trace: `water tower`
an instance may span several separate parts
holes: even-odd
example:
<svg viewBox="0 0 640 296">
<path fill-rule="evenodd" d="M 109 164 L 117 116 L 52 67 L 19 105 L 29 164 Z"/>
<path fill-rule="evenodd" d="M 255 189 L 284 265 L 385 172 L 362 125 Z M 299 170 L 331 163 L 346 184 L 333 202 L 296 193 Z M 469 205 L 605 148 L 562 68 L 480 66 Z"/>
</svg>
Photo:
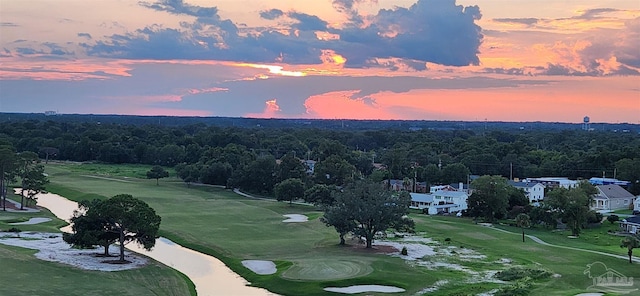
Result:
<svg viewBox="0 0 640 296">
<path fill-rule="evenodd" d="M 590 118 L 587 116 L 586 115 L 583 119 L 583 124 L 582 129 L 586 131 L 590 130 Z"/>
</svg>

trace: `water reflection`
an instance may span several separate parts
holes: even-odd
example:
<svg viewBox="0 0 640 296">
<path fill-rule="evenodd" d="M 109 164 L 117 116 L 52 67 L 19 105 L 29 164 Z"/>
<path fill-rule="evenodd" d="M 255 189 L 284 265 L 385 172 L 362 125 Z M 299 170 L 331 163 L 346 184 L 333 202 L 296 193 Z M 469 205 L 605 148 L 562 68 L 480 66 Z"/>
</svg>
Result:
<svg viewBox="0 0 640 296">
<path fill-rule="evenodd" d="M 156 245 L 151 251 L 147 251 L 139 247 L 134 243 L 127 245 L 127 249 L 143 254 L 177 270 L 187 275 L 195 284 L 198 295 L 245 295 L 249 296 L 254 295 L 276 295 L 264 289 L 246 286 L 248 282 L 235 273 L 217 258 L 194 251 L 183 247 L 165 238 L 161 238 L 156 241 Z M 77 209 L 77 203 L 55 194 L 48 193 L 38 195 L 38 205 L 48 208 L 51 212 L 59 218 L 68 221 L 72 217 L 74 209 Z M 68 226 L 60 229 L 63 231 L 71 231 L 71 228 Z"/>
</svg>

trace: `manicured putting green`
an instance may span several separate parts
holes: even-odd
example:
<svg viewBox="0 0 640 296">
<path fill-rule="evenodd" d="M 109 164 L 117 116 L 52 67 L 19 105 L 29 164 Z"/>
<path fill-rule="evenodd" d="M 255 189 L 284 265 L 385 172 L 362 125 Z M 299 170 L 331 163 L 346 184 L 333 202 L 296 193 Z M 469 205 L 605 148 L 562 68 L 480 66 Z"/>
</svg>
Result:
<svg viewBox="0 0 640 296">
<path fill-rule="evenodd" d="M 368 263 L 345 260 L 306 259 L 308 260 L 296 260 L 292 266 L 282 274 L 282 277 L 295 280 L 311 280 L 316 281 L 345 279 L 363 276 L 373 272 L 373 268 Z"/>
</svg>

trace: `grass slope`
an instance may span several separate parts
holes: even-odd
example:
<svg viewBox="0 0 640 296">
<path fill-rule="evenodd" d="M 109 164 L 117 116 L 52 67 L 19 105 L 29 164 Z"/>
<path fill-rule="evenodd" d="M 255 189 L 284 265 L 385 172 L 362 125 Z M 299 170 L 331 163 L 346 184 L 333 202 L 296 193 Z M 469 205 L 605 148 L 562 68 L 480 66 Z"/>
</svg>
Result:
<svg viewBox="0 0 640 296">
<path fill-rule="evenodd" d="M 162 179 L 157 187 L 155 180 L 135 178 L 132 170 L 145 171 L 149 168 L 122 166 L 106 166 L 103 172 L 98 165 L 50 165 L 46 167 L 52 182 L 48 190 L 77 201 L 90 197 L 105 197 L 128 193 L 149 203 L 162 218 L 161 234 L 186 247 L 215 256 L 253 284 L 283 295 L 326 295 L 322 288 L 329 286 L 346 286 L 354 284 L 373 284 L 397 286 L 408 290 L 405 294 L 412 295 L 433 286 L 439 281 L 444 281 L 432 295 L 463 295 L 487 292 L 503 284 L 468 280 L 468 273 L 448 268 L 427 268 L 415 266 L 399 258 L 337 245 L 337 235 L 333 229 L 324 226 L 318 219 L 321 213 L 312 207 L 245 198 L 224 189 L 206 186 L 188 186 L 174 178 Z M 434 258 L 465 266 L 472 271 L 483 272 L 505 269 L 505 265 L 497 262 L 503 258 L 509 258 L 514 264 L 546 269 L 561 276 L 538 282 L 533 286 L 533 295 L 571 295 L 585 291 L 592 281 L 583 273 L 587 264 L 599 261 L 628 276 L 638 275 L 637 265 L 630 265 L 623 260 L 600 255 L 545 246 L 529 241 L 522 243 L 519 236 L 476 225 L 465 219 L 427 216 L 412 213 L 418 231 L 441 242 L 450 237 L 451 246 L 472 249 L 488 257 L 484 260 L 471 261 L 455 258 Z M 594 245 L 592 241 L 573 241 L 543 230 L 533 233 L 548 242 L 606 251 L 624 255 L 625 251 L 612 245 Z M 240 262 L 247 259 L 274 260 L 279 270 L 275 275 L 258 276 L 242 266 Z M 313 218 L 307 223 L 282 223 L 284 214 L 305 214 Z M 519 229 L 507 229 L 517 233 Z"/>
<path fill-rule="evenodd" d="M 86 271 L 63 264 L 36 259 L 34 254 L 38 251 L 0 244 L 0 269 L 4 273 L 0 278 L 0 295 L 94 295 L 174 295 L 178 296 L 195 295 L 195 286 L 184 274 L 150 259 L 150 265 L 134 270 L 114 272 Z M 17 228 L 24 232 L 32 231 L 39 232 L 59 232 L 59 228 L 68 225 L 65 221 L 59 219 L 46 209 L 42 208 L 40 212 L 28 213 L 4 212 L 0 210 L 0 230 L 5 231 L 11 228 Z M 26 221 L 35 217 L 43 217 L 53 219 L 48 222 L 32 225 L 10 225 L 9 223 Z M 9 193 L 8 198 L 19 201 L 21 197 Z M 87 195 L 79 194 L 85 198 Z"/>
<path fill-rule="evenodd" d="M 113 272 L 87 271 L 65 265 L 36 259 L 33 255 L 36 251 L 17 247 L 8 246 L 0 244 L 0 260 L 2 264 L 3 275 L 0 279 L 0 295 L 76 295 L 80 296 L 93 295 L 172 295 L 180 296 L 187 295 L 192 289 L 182 275 L 176 271 L 154 261 L 143 268 L 125 271 Z"/>
</svg>

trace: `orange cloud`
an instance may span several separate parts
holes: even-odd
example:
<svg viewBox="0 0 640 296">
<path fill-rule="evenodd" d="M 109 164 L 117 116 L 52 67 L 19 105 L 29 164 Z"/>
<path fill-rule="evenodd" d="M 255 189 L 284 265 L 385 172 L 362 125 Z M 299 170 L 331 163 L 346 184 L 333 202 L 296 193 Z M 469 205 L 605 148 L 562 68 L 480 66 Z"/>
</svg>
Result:
<svg viewBox="0 0 640 296">
<path fill-rule="evenodd" d="M 281 110 L 279 105 L 277 103 L 277 99 L 273 99 L 265 102 L 265 108 L 263 112 L 261 113 L 249 113 L 244 115 L 244 117 L 257 118 L 274 118 L 283 117 L 280 113 Z"/>
<path fill-rule="evenodd" d="M 291 71 L 283 70 L 284 68 L 283 66 L 273 65 L 258 64 L 244 63 L 237 63 L 233 65 L 235 66 L 242 67 L 248 67 L 260 69 L 268 69 L 269 73 L 284 76 L 292 76 L 297 77 L 306 76 L 306 73 L 297 71 Z"/>
</svg>

